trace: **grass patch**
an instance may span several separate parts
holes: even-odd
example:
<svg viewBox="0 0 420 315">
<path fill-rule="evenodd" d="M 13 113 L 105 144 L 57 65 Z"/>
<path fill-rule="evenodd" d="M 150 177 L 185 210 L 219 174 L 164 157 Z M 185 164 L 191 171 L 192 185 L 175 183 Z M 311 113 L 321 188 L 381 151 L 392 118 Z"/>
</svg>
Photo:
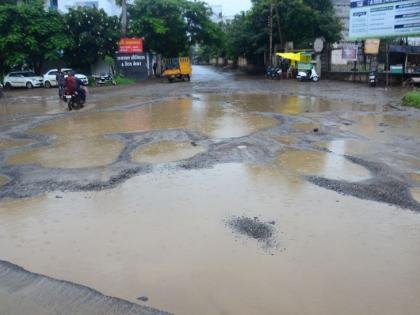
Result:
<svg viewBox="0 0 420 315">
<path fill-rule="evenodd" d="M 88 77 L 88 85 L 89 87 L 94 86 L 95 86 L 95 79 L 93 77 L 89 76 Z"/>
<path fill-rule="evenodd" d="M 414 91 L 408 93 L 403 97 L 402 101 L 402 105 L 404 106 L 408 106 L 413 107 L 420 109 L 420 92 Z"/>
<path fill-rule="evenodd" d="M 115 77 L 116 84 L 119 85 L 132 84 L 136 83 L 136 80 L 131 78 L 129 78 L 118 76 L 119 77 Z"/>
</svg>

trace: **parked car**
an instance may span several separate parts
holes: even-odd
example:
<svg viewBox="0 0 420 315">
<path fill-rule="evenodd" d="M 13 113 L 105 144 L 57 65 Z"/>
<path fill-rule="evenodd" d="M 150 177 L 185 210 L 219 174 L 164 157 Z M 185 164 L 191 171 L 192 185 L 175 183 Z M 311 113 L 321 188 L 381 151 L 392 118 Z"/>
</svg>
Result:
<svg viewBox="0 0 420 315">
<path fill-rule="evenodd" d="M 43 86 L 43 77 L 39 76 L 37 76 L 34 72 L 28 71 L 14 71 L 6 75 L 3 81 L 5 88 L 18 87 L 25 87 L 29 89 L 35 87 L 39 87 Z"/>
<path fill-rule="evenodd" d="M 0 82 L 0 97 L 4 96 L 3 95 L 3 86 Z"/>
<path fill-rule="evenodd" d="M 58 84 L 56 80 L 56 76 L 58 72 L 58 69 L 51 69 L 45 73 L 43 77 L 44 85 L 45 87 L 49 88 L 55 86 L 59 85 Z M 84 85 L 88 85 L 88 77 L 82 74 L 76 73 L 75 76 L 82 81 Z M 64 73 L 66 78 L 69 72 L 73 71 L 72 69 L 68 68 L 65 68 L 61 69 Z"/>
</svg>

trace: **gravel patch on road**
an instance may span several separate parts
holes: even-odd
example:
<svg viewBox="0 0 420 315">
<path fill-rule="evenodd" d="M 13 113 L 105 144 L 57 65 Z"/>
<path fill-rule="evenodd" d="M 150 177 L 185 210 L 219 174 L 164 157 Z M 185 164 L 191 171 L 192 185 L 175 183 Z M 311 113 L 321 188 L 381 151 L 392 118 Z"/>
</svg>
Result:
<svg viewBox="0 0 420 315">
<path fill-rule="evenodd" d="M 410 192 L 410 187 L 407 180 L 404 175 L 399 174 L 386 165 L 378 162 L 367 161 L 356 157 L 346 156 L 347 159 L 354 163 L 362 166 L 368 169 L 371 173 L 373 177 L 367 180 L 359 182 L 349 182 L 345 181 L 328 179 L 323 177 L 315 176 L 305 176 L 306 180 L 316 185 L 345 195 L 349 195 L 363 199 L 377 201 L 386 203 L 415 211 L 420 211 L 420 204 L 412 196 Z"/>
<path fill-rule="evenodd" d="M 260 221 L 258 217 L 251 218 L 243 216 L 239 217 L 237 216 L 233 216 L 226 222 L 229 227 L 235 232 L 256 240 L 264 245 L 264 247 L 269 248 L 274 247 L 275 243 L 275 221 L 268 222 L 264 222 Z"/>
</svg>

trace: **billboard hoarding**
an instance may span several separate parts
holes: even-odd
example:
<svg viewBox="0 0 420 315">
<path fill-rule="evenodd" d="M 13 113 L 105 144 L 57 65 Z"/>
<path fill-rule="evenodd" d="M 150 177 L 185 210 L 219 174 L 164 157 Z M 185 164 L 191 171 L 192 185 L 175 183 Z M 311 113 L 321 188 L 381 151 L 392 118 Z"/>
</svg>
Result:
<svg viewBox="0 0 420 315">
<path fill-rule="evenodd" d="M 123 76 L 138 79 L 147 79 L 149 74 L 149 58 L 148 54 L 142 53 L 116 53 L 116 65 L 119 71 Z"/>
<path fill-rule="evenodd" d="M 357 61 L 358 50 L 358 46 L 354 44 L 346 44 L 348 45 L 343 45 L 342 52 L 342 59 L 348 61 Z"/>
<path fill-rule="evenodd" d="M 364 45 L 364 53 L 367 54 L 376 55 L 379 53 L 380 39 L 366 39 Z"/>
<path fill-rule="evenodd" d="M 143 47 L 143 39 L 139 38 L 121 38 L 118 44 L 119 48 L 118 52 L 121 53 L 142 53 L 144 52 Z"/>
<path fill-rule="evenodd" d="M 350 12 L 349 35 L 350 39 L 356 39 L 375 38 L 397 36 L 395 37 L 420 35 L 420 0 L 350 0 Z"/>
</svg>

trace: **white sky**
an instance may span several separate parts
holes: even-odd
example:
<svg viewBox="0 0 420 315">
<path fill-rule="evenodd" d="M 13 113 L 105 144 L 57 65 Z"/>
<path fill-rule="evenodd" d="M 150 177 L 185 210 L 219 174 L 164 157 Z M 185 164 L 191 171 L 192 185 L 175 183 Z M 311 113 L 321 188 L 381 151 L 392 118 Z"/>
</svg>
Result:
<svg viewBox="0 0 420 315">
<path fill-rule="evenodd" d="M 251 1 L 249 0 L 204 0 L 211 5 L 222 5 L 222 9 L 223 15 L 228 16 L 232 16 L 243 11 L 248 10 L 251 6 Z"/>
</svg>

